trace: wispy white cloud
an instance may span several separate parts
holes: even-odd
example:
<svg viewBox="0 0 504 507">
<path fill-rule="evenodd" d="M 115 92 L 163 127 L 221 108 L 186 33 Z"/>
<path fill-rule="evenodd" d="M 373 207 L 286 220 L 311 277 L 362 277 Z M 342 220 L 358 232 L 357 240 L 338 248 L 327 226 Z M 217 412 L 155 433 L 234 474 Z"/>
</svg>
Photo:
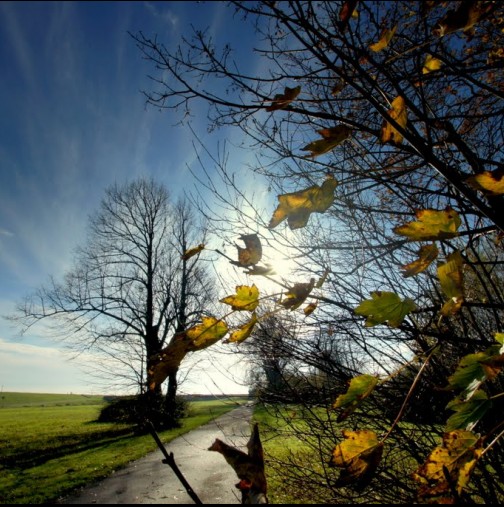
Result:
<svg viewBox="0 0 504 507">
<path fill-rule="evenodd" d="M 89 393 L 92 389 L 91 385 L 86 381 L 85 376 L 75 363 L 69 361 L 61 351 L 53 347 L 46 347 L 20 342 L 10 342 L 0 337 L 0 363 L 2 367 L 0 371 L 0 383 L 5 391 L 56 392 L 64 393 L 68 392 L 81 393 Z"/>
<path fill-rule="evenodd" d="M 148 11 L 154 16 L 161 19 L 167 23 L 171 27 L 176 29 L 179 24 L 179 18 L 169 7 L 161 8 L 160 7 L 161 4 L 147 1 L 144 4 Z M 161 5 L 166 5 L 165 3 Z"/>
<path fill-rule="evenodd" d="M 32 53 L 18 18 L 19 11 L 14 8 L 15 2 L 0 2 L 0 25 L 7 34 L 12 49 L 16 57 L 16 60 L 26 82 L 35 85 L 35 78 Z"/>
</svg>

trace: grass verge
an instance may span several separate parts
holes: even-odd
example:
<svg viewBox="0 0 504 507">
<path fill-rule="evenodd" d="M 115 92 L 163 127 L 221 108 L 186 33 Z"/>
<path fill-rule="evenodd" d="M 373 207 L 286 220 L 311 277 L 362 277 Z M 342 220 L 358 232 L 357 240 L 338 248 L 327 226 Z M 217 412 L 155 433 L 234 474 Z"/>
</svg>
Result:
<svg viewBox="0 0 504 507">
<path fill-rule="evenodd" d="M 0 504 L 32 504 L 51 503 L 76 489 L 108 476 L 116 470 L 156 449 L 156 444 L 150 435 L 135 436 L 132 426 L 95 422 L 103 403 L 87 405 L 70 404 L 42 395 L 47 399 L 34 401 L 35 406 L 28 404 L 7 408 L 6 402 L 0 412 Z M 188 416 L 182 422 L 182 427 L 160 433 L 161 440 L 166 443 L 181 435 L 210 421 L 237 406 L 237 399 L 228 399 L 191 402 Z"/>
</svg>

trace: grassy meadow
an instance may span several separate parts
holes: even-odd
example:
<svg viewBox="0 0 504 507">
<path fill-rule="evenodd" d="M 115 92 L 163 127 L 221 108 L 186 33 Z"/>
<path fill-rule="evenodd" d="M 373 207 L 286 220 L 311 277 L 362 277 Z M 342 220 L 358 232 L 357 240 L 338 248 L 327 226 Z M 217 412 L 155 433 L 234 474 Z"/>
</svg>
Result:
<svg viewBox="0 0 504 507">
<path fill-rule="evenodd" d="M 106 400 L 99 396 L 16 393 L 1 393 L 0 398 L 0 504 L 18 504 L 53 503 L 60 497 L 79 487 L 84 486 L 109 475 L 116 470 L 156 449 L 156 444 L 151 435 L 136 435 L 131 425 L 95 422 Z M 159 434 L 163 442 L 167 442 L 235 408 L 244 398 L 224 398 L 212 400 L 191 401 L 188 416 L 183 420 L 181 428 L 165 431 Z"/>
</svg>

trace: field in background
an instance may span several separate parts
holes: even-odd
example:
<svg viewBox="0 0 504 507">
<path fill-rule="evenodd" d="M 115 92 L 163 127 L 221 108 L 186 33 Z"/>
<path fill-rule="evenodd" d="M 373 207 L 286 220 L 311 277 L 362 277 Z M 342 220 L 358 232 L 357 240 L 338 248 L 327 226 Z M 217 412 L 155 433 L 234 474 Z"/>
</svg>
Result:
<svg viewBox="0 0 504 507">
<path fill-rule="evenodd" d="M 60 497 L 79 487 L 86 485 L 109 475 L 114 471 L 156 449 L 156 444 L 150 435 L 137 436 L 130 425 L 94 422 L 105 402 L 103 396 L 15 393 L 0 393 L 0 504 L 19 504 L 52 503 Z M 161 440 L 167 442 L 215 418 L 245 402 L 245 397 L 204 397 L 197 397 L 198 401 L 190 401 L 189 415 L 182 422 L 182 427 L 160 433 Z"/>
</svg>

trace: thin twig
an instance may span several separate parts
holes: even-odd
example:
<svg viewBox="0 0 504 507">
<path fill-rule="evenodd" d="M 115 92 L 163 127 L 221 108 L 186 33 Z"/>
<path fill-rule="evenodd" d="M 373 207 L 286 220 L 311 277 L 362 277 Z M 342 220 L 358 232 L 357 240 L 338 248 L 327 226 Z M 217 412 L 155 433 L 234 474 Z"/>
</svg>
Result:
<svg viewBox="0 0 504 507">
<path fill-rule="evenodd" d="M 187 481 L 178 467 L 175 462 L 173 453 L 168 453 L 166 449 L 160 439 L 152 423 L 153 422 L 148 421 L 147 424 L 149 431 L 156 442 L 159 448 L 165 457 L 165 459 L 161 462 L 170 466 L 179 480 L 180 480 L 187 492 L 196 504 L 202 504 L 202 502 Z"/>
</svg>

